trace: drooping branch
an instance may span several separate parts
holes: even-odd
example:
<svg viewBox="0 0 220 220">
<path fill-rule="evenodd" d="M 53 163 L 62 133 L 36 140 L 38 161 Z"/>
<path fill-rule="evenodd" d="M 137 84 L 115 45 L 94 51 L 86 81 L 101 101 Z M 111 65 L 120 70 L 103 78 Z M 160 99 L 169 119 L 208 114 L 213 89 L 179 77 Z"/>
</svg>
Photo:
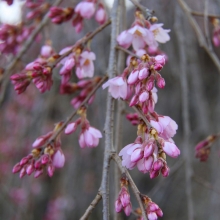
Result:
<svg viewBox="0 0 220 220">
<path fill-rule="evenodd" d="M 112 157 L 118 166 L 121 172 L 121 173 L 125 173 L 127 178 L 128 178 L 131 188 L 137 200 L 142 212 L 142 217 L 143 215 L 144 220 L 147 220 L 148 219 L 146 215 L 146 212 L 143 205 L 141 197 L 141 194 L 133 180 L 128 171 L 125 167 L 122 166 L 122 162 L 120 158 L 117 154 L 114 153 L 113 152 Z"/>
<path fill-rule="evenodd" d="M 182 0 L 178 0 L 178 2 L 181 7 L 186 14 L 189 20 L 189 21 L 193 28 L 196 34 L 198 40 L 201 47 L 203 47 L 212 60 L 216 66 L 220 74 L 220 61 L 219 59 L 212 49 L 209 48 L 204 36 L 204 35 L 201 30 L 199 26 L 196 21 L 192 15 L 192 11 L 186 3 Z"/>
<path fill-rule="evenodd" d="M 89 101 L 89 100 L 97 90 L 107 79 L 109 77 L 105 76 L 99 81 L 99 82 L 88 95 L 76 110 L 74 111 L 73 112 L 69 117 L 57 130 L 48 141 L 46 144 L 47 145 L 53 143 L 54 141 L 58 136 L 66 127 L 68 124 L 73 118 L 77 113 L 77 111 Z"/>
<path fill-rule="evenodd" d="M 113 147 L 113 127 L 114 105 L 114 99 L 110 96 L 112 95 L 108 94 L 107 99 L 106 115 L 104 132 L 105 130 L 105 147 L 104 154 L 103 169 L 101 185 L 101 191 L 103 198 L 103 220 L 109 220 L 109 167 L 111 158 L 111 154 L 110 153 Z M 109 56 L 108 69 L 108 74 L 109 78 L 111 78 L 115 75 L 116 71 L 116 51 L 115 47 L 117 43 L 116 40 L 118 27 L 119 25 L 119 1 L 115 0 L 112 9 L 111 14 L 111 18 L 112 22 L 110 52 Z"/>
<path fill-rule="evenodd" d="M 204 13 L 196 11 L 191 10 L 191 14 L 195 16 L 203 17 L 206 15 Z M 207 13 L 207 17 L 212 18 L 220 18 L 220 15 L 208 14 Z"/>
<path fill-rule="evenodd" d="M 23 46 L 15 57 L 7 67 L 4 71 L 4 74 L 0 79 L 1 92 L 0 97 L 0 104 L 1 104 L 4 98 L 6 90 L 6 88 L 9 82 L 9 76 L 17 63 L 20 59 L 27 51 L 34 41 L 34 40 L 39 33 L 48 22 L 50 18 L 48 17 L 49 11 L 44 17 L 37 27 L 37 28 L 34 29 L 30 36 L 25 42 Z M 52 5 L 54 6 L 58 6 L 63 0 L 58 0 Z"/>
<path fill-rule="evenodd" d="M 102 196 L 101 192 L 98 192 L 97 194 L 91 203 L 88 207 L 83 215 L 80 219 L 81 220 L 87 220 L 89 217 L 93 210 L 102 198 Z"/>
</svg>

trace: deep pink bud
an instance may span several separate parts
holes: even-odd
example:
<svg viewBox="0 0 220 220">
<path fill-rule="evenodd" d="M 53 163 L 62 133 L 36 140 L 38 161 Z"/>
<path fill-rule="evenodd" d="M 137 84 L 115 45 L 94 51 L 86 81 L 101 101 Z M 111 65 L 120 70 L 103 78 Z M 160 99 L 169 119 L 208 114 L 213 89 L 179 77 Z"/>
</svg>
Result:
<svg viewBox="0 0 220 220">
<path fill-rule="evenodd" d="M 169 167 L 166 165 L 162 167 L 161 172 L 164 177 L 167 177 L 169 174 Z"/>
<path fill-rule="evenodd" d="M 44 169 L 38 169 L 40 170 L 36 170 L 34 176 L 36 178 L 38 178 L 41 174 L 42 176 L 43 170 Z"/>
<path fill-rule="evenodd" d="M 54 173 L 55 168 L 54 167 L 54 166 L 50 164 L 47 168 L 47 172 L 50 177 L 52 177 Z"/>
<path fill-rule="evenodd" d="M 33 164 L 29 164 L 26 169 L 27 174 L 30 175 L 33 173 L 35 169 Z"/>
<path fill-rule="evenodd" d="M 152 142 L 149 143 L 148 142 L 144 149 L 144 157 L 146 158 L 152 155 L 152 154 L 154 150 L 154 146 Z"/>
<path fill-rule="evenodd" d="M 26 169 L 27 168 L 23 167 L 20 172 L 20 176 L 19 174 L 20 178 L 21 178 L 26 175 Z"/>
<path fill-rule="evenodd" d="M 13 167 L 12 172 L 15 173 L 19 172 L 22 168 L 23 167 L 19 164 L 21 163 L 18 163 Z"/>
<path fill-rule="evenodd" d="M 23 158 L 22 159 L 20 162 L 20 165 L 23 166 L 23 165 L 28 163 L 29 159 L 28 157 L 25 157 Z"/>
<path fill-rule="evenodd" d="M 115 210 L 117 213 L 121 212 L 121 211 L 123 207 L 119 199 L 117 199 L 115 203 Z"/>
<path fill-rule="evenodd" d="M 41 168 L 42 166 L 40 158 L 39 160 L 35 161 L 34 167 L 37 169 Z"/>
<path fill-rule="evenodd" d="M 142 157 L 143 159 L 143 154 L 144 154 L 143 150 L 139 148 L 136 149 L 136 151 L 135 149 L 131 155 L 131 162 L 136 162 L 140 160 Z"/>
<path fill-rule="evenodd" d="M 124 211 L 127 217 L 128 216 L 130 215 L 132 210 L 131 203 L 129 203 L 124 209 Z"/>
<path fill-rule="evenodd" d="M 150 177 L 151 179 L 155 178 L 159 175 L 159 171 L 152 170 L 151 172 L 150 170 Z"/>
<path fill-rule="evenodd" d="M 162 167 L 163 166 L 163 162 L 159 159 L 155 162 L 154 161 L 153 168 L 154 171 L 159 171 Z"/>
<path fill-rule="evenodd" d="M 149 77 L 149 78 L 146 84 L 146 88 L 149 92 L 150 91 L 154 88 L 154 77 L 153 76 Z"/>
<path fill-rule="evenodd" d="M 48 154 L 43 154 L 45 155 L 41 156 L 41 163 L 43 164 L 47 164 L 49 162 L 50 158 Z"/>
<path fill-rule="evenodd" d="M 164 78 L 163 78 L 158 74 L 159 77 L 157 77 L 157 86 L 160 88 L 164 88 L 165 86 L 165 82 Z"/>
<path fill-rule="evenodd" d="M 130 108 L 131 107 L 137 104 L 138 102 L 138 96 L 136 95 L 134 95 L 131 100 L 129 104 Z"/>
<path fill-rule="evenodd" d="M 144 68 L 140 70 L 138 76 L 139 80 L 142 80 L 148 77 L 149 73 L 149 70 L 146 68 Z"/>
<path fill-rule="evenodd" d="M 154 69 L 157 71 L 159 71 L 164 67 L 160 64 L 156 63 L 154 66 Z"/>
</svg>

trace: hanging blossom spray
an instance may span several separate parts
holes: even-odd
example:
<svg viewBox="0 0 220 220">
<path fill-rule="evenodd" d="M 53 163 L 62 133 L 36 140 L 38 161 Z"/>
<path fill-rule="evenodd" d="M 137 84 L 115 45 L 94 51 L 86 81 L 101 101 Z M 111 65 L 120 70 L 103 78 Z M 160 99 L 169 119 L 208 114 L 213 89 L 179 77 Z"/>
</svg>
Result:
<svg viewBox="0 0 220 220">
<path fill-rule="evenodd" d="M 172 139 L 176 133 L 178 126 L 175 121 L 168 116 L 164 116 L 155 112 L 155 106 L 158 100 L 157 89 L 165 88 L 165 80 L 160 73 L 168 59 L 165 53 L 159 49 L 159 43 L 165 43 L 170 40 L 169 30 L 163 29 L 163 23 L 156 23 L 157 19 L 151 16 L 147 20 L 140 10 L 136 10 L 134 22 L 129 29 L 121 32 L 117 37 L 118 48 L 132 54 L 127 57 L 126 66 L 123 72 L 105 82 L 108 77 L 95 76 L 95 66 L 96 54 L 90 49 L 90 40 L 110 23 L 104 5 L 101 1 L 93 0 L 80 1 L 75 7 L 61 7 L 45 4 L 41 1 L 37 2 L 27 1 L 26 6 L 29 11 L 25 17 L 35 22 L 42 18 L 49 9 L 48 16 L 53 24 L 59 25 L 70 21 L 78 34 L 83 28 L 84 20 L 94 18 L 100 27 L 85 36 L 74 44 L 63 48 L 58 53 L 50 40 L 46 41 L 42 47 L 38 57 L 31 62 L 25 65 L 23 69 L 10 77 L 12 83 L 17 94 L 24 93 L 32 82 L 40 92 L 44 93 L 52 88 L 54 70 L 59 68 L 60 86 L 60 95 L 73 95 L 71 104 L 75 110 L 67 120 L 56 123 L 54 129 L 36 139 L 32 145 L 33 149 L 14 166 L 13 173 L 20 173 L 20 178 L 33 173 L 36 178 L 42 175 L 45 169 L 50 178 L 54 175 L 55 169 L 65 167 L 65 156 L 62 150 L 61 133 L 68 135 L 80 130 L 78 140 L 80 148 L 94 148 L 98 146 L 102 133 L 90 124 L 87 114 L 88 109 L 95 99 L 95 93 L 101 84 L 103 89 L 107 89 L 113 98 L 124 100 L 131 108 L 136 109 L 136 113 L 129 113 L 126 117 L 133 125 L 137 126 L 137 136 L 135 140 L 120 150 L 119 155 L 122 159 L 121 164 L 127 171 L 136 168 L 143 173 L 149 173 L 150 178 L 155 178 L 161 173 L 166 178 L 169 174 L 169 169 L 166 159 L 167 155 L 174 158 L 179 157 L 180 151 Z M 3 25 L 0 30 L 0 53 L 5 54 L 18 54 L 23 42 L 32 32 L 35 25 L 31 25 L 22 24 L 17 26 L 9 25 Z M 131 182 L 124 173 L 120 181 L 121 189 L 115 202 L 115 212 L 123 211 L 127 217 L 132 213 L 132 207 L 129 190 Z M 145 210 L 138 213 L 138 218 L 142 220 L 145 213 L 149 220 L 155 220 L 163 215 L 162 211 L 148 196 L 140 195 Z M 14 1 L 5 1 L 10 5 Z M 73 81 L 73 74 L 77 80 Z M 78 118 L 74 119 L 77 114 Z"/>
</svg>

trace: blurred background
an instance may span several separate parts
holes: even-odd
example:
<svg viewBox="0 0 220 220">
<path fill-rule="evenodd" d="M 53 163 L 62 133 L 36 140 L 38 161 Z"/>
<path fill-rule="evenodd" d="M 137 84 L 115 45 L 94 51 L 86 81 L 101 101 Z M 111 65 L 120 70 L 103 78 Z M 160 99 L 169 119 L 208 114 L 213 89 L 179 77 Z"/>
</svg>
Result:
<svg viewBox="0 0 220 220">
<path fill-rule="evenodd" d="M 220 214 L 220 160 L 219 141 L 214 144 L 207 162 L 201 162 L 195 158 L 195 145 L 210 134 L 214 134 L 220 132 L 220 73 L 204 49 L 200 47 L 198 40 L 186 14 L 185 14 L 176 0 L 149 0 L 140 2 L 154 11 L 160 23 L 164 23 L 164 28 L 170 29 L 171 41 L 159 47 L 168 55 L 168 61 L 161 73 L 167 82 L 164 89 L 158 91 L 159 100 L 156 106 L 156 112 L 163 115 L 167 115 L 176 121 L 179 127 L 177 134 L 174 139 L 182 154 L 176 159 L 168 158 L 168 164 L 171 169 L 170 175 L 166 178 L 160 176 L 155 179 L 151 180 L 148 174 L 142 174 L 136 168 L 130 172 L 140 191 L 150 197 L 164 212 L 163 220 L 183 220 L 188 219 L 188 211 L 189 197 L 192 201 L 195 220 L 220 220 Z M 66 157 L 66 162 L 64 168 L 57 170 L 52 178 L 48 177 L 45 173 L 37 179 L 32 176 L 26 176 L 21 179 L 11 172 L 13 166 L 31 151 L 33 140 L 51 130 L 56 122 L 66 119 L 74 109 L 70 104 L 73 95 L 64 96 L 59 94 L 60 77 L 58 71 L 54 76 L 54 84 L 50 92 L 42 94 L 32 85 L 21 95 L 16 94 L 12 85 L 8 84 L 5 96 L 0 108 L 0 192 L 0 220 L 73 220 L 80 218 L 98 191 L 101 179 L 104 144 L 104 139 L 96 149 L 80 149 L 77 138 L 78 134 L 62 137 L 62 148 Z M 52 45 L 57 52 L 64 47 L 72 45 L 89 31 L 98 26 L 93 20 L 87 20 L 81 34 L 76 33 L 70 21 L 60 25 L 48 24 L 39 37 L 33 44 L 14 69 L 14 73 L 18 72 L 28 63 L 32 61 L 38 56 L 41 47 L 49 37 L 52 41 Z M 92 40 L 91 49 L 96 53 L 95 69 L 96 75 L 106 74 L 110 39 L 110 26 Z M 106 91 L 98 90 L 94 103 L 89 107 L 88 118 L 93 126 L 103 131 L 105 118 L 105 109 Z M 8 9 L 4 1 L 0 1 L 0 23 L 6 23 L 17 24 L 22 21 L 21 11 L 26 12 L 23 2 L 17 1 Z M 206 3 L 210 14 L 220 15 L 220 1 L 210 0 L 185 0 L 192 10 L 204 13 Z M 123 115 L 123 146 L 133 142 L 136 137 L 136 127 L 131 125 Z M 113 220 L 114 206 L 114 179 L 113 172 L 114 164 L 112 160 L 110 176 L 111 218 Z M 13 59 L 13 55 L 6 55 L 0 54 L 0 67 L 4 68 Z M 101 201 L 91 215 L 90 219 L 102 219 L 102 203 Z M 129 28 L 134 18 L 134 7 L 127 7 L 127 28 Z M 185 120 L 183 108 L 188 102 L 189 128 L 184 132 Z M 205 32 L 203 16 L 194 16 L 204 34 Z M 65 0 L 61 5 L 65 7 L 76 5 L 77 1 Z M 137 219 L 134 215 L 126 217 L 122 213 L 119 219 Z M 131 191 L 133 208 L 137 209 L 138 205 Z M 209 22 L 208 31 L 212 35 L 213 25 Z M 192 192 L 187 197 L 187 190 L 191 184 Z M 219 48 L 214 48 L 214 52 L 220 57 Z M 190 172 L 191 178 L 186 182 L 186 177 Z"/>
</svg>

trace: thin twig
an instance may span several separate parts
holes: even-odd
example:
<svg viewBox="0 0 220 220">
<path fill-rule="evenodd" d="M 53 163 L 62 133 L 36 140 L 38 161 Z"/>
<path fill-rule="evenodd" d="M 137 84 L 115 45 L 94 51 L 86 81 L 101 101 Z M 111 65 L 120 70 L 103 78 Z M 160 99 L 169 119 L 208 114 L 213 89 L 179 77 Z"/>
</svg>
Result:
<svg viewBox="0 0 220 220">
<path fill-rule="evenodd" d="M 192 13 L 192 11 L 188 6 L 183 0 L 178 0 L 179 4 L 183 10 L 186 14 L 195 32 L 196 32 L 197 38 L 201 47 L 203 47 L 210 57 L 216 66 L 220 74 L 220 61 L 216 54 L 212 51 L 214 50 L 210 50 L 206 42 L 204 35 L 201 30 L 199 26 L 194 18 L 191 13 Z"/>
<path fill-rule="evenodd" d="M 152 10 L 150 10 L 146 7 L 142 5 L 136 0 L 130 0 L 136 7 L 142 11 L 145 16 L 145 18 L 149 20 L 152 16 L 154 13 L 154 11 Z"/>
<path fill-rule="evenodd" d="M 0 103 L 2 102 L 5 95 L 6 90 L 9 80 L 9 76 L 17 63 L 20 59 L 25 53 L 27 51 L 34 41 L 34 40 L 38 34 L 47 23 L 48 22 L 50 18 L 48 17 L 49 11 L 44 17 L 37 27 L 37 28 L 34 29 L 30 36 L 25 42 L 23 46 L 16 56 L 15 57 L 7 67 L 4 72 L 4 74 L 0 79 L 1 90 Z M 60 4 L 63 0 L 57 0 L 54 4 L 53 6 L 56 6 Z"/>
<path fill-rule="evenodd" d="M 122 166 L 122 162 L 119 156 L 115 153 L 114 154 L 113 152 L 112 157 L 118 166 L 121 172 L 126 174 L 126 176 L 129 180 L 130 185 L 133 192 L 137 200 L 142 212 L 143 219 L 146 220 L 148 219 L 146 215 L 146 211 L 142 202 L 141 195 L 141 194 L 133 180 L 126 168 Z"/>
<path fill-rule="evenodd" d="M 205 187 L 219 194 L 220 194 L 220 190 L 215 188 L 216 187 L 213 187 L 211 183 L 198 176 L 194 175 L 193 178 L 193 180 Z"/>
<path fill-rule="evenodd" d="M 212 50 L 212 44 L 210 39 L 210 35 L 208 23 L 208 8 L 209 0 L 205 0 L 204 15 L 204 22 L 205 38 L 206 38 L 209 50 Z"/>
<path fill-rule="evenodd" d="M 200 12 L 194 11 L 191 10 L 191 14 L 195 16 L 204 17 L 205 16 L 204 13 Z M 212 18 L 220 18 L 220 15 L 208 14 L 207 13 L 207 17 Z"/>
<path fill-rule="evenodd" d="M 82 217 L 81 216 L 80 220 L 87 220 L 92 212 L 93 210 L 102 198 L 102 196 L 101 192 L 98 192 L 97 194 L 89 206 L 86 210 Z"/>
<path fill-rule="evenodd" d="M 100 32 L 106 27 L 110 24 L 111 24 L 111 20 L 109 20 L 102 25 L 95 29 L 93 32 L 89 33 L 82 38 L 74 44 L 75 45 L 70 48 L 72 49 L 70 49 L 59 57 L 54 63 L 50 66 L 52 69 L 56 67 L 59 62 L 64 58 L 73 52 L 73 50 L 80 46 L 81 45 L 85 44 L 86 43 L 90 40 L 96 35 Z"/>
<path fill-rule="evenodd" d="M 109 220 L 109 167 L 111 158 L 111 154 L 110 153 L 113 148 L 113 125 L 114 105 L 114 101 L 110 94 L 108 94 L 107 99 L 106 115 L 104 132 L 105 130 L 105 148 L 104 152 L 103 171 L 101 185 L 101 191 L 103 198 L 103 220 Z M 115 47 L 117 43 L 116 40 L 118 27 L 119 25 L 119 2 L 118 0 L 114 0 L 114 2 L 111 13 L 112 26 L 111 33 L 111 37 L 110 52 L 108 66 L 108 74 L 109 78 L 113 78 L 116 72 L 116 51 Z"/>
<path fill-rule="evenodd" d="M 138 58 L 136 59 L 140 59 L 141 58 L 132 52 L 118 45 L 115 47 L 115 48 L 124 52 L 132 56 Z"/>
<path fill-rule="evenodd" d="M 61 126 L 61 127 L 57 129 L 57 130 L 52 136 L 47 143 L 46 146 L 49 144 L 51 144 L 66 127 L 69 122 L 70 122 L 77 113 L 77 111 L 89 101 L 89 100 L 100 86 L 106 81 L 108 77 L 106 76 L 104 76 L 93 89 L 84 100 L 80 105 L 70 116 Z"/>
</svg>

